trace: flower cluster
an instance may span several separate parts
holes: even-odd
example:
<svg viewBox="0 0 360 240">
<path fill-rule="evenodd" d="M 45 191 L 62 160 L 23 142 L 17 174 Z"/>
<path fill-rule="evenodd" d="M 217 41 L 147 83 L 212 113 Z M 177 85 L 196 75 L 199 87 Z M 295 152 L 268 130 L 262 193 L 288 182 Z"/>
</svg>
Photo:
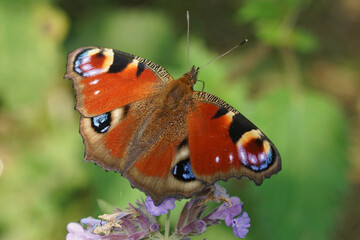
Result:
<svg viewBox="0 0 360 240">
<path fill-rule="evenodd" d="M 68 224 L 67 228 L 69 232 L 66 238 L 68 240 L 78 240 L 82 239 L 86 240 L 111 239 L 121 240 L 130 239 L 134 240 L 141 239 L 154 233 L 159 230 L 159 226 L 155 217 L 150 214 L 146 209 L 144 203 L 136 202 L 137 208 L 131 204 L 127 207 L 125 211 L 117 208 L 113 214 L 106 214 L 99 216 L 100 220 L 89 217 L 80 220 L 80 224 L 76 223 L 72 223 Z"/>
<path fill-rule="evenodd" d="M 207 206 L 204 204 L 202 200 L 197 199 L 193 199 L 188 202 L 184 207 L 181 214 L 174 234 L 184 237 L 185 236 L 189 236 L 198 235 L 206 231 L 206 228 L 210 226 L 219 224 L 220 220 L 224 220 L 227 226 L 232 226 L 234 235 L 240 238 L 244 238 L 248 232 L 248 228 L 250 227 L 250 219 L 245 211 L 241 215 L 242 209 L 242 204 L 239 198 L 235 197 L 231 197 L 230 202 L 225 202 L 211 212 L 207 216 L 201 217 L 206 209 Z"/>
<path fill-rule="evenodd" d="M 205 232 L 208 227 L 219 224 L 224 219 L 226 226 L 232 226 L 234 235 L 240 238 L 244 238 L 248 232 L 250 225 L 250 219 L 247 213 L 242 211 L 242 204 L 239 198 L 235 197 L 230 198 L 222 187 L 215 185 L 214 189 L 211 193 L 211 197 L 207 196 L 194 198 L 187 202 L 183 208 L 174 231 L 170 237 L 168 238 L 169 232 L 169 222 L 165 223 L 165 238 L 160 232 L 160 226 L 155 216 L 165 214 L 175 208 L 174 199 L 170 198 L 165 200 L 157 207 L 149 196 L 142 202 L 137 201 L 136 206 L 129 204 L 125 211 L 118 208 L 111 214 L 106 214 L 99 216 L 100 220 L 89 217 L 81 220 L 80 223 L 69 223 L 67 227 L 69 232 L 65 240 L 96 240 L 100 239 L 117 240 L 127 239 L 134 240 L 143 239 L 187 239 L 191 236 L 199 235 Z M 221 200 L 223 203 L 208 214 L 203 216 L 207 207 L 206 203 L 209 201 L 217 201 Z M 170 221 L 167 217 L 166 221 Z"/>
</svg>

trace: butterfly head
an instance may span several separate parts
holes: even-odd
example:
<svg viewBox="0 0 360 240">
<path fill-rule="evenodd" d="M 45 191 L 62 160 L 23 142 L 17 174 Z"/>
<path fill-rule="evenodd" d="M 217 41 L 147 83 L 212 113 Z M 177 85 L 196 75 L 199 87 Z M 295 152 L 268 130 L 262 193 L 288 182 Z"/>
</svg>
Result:
<svg viewBox="0 0 360 240">
<path fill-rule="evenodd" d="M 184 74 L 184 77 L 188 82 L 191 86 L 194 86 L 197 81 L 197 78 L 199 67 L 195 67 L 195 64 L 190 71 Z"/>
</svg>

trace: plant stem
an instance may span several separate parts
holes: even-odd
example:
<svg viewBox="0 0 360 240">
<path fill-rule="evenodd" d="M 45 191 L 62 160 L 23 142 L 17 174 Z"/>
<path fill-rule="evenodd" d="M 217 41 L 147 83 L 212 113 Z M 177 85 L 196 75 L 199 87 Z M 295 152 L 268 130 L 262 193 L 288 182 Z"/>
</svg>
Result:
<svg viewBox="0 0 360 240">
<path fill-rule="evenodd" d="M 169 239 L 169 235 L 170 221 L 170 211 L 169 211 L 166 216 L 165 225 L 165 240 L 168 240 Z"/>
<path fill-rule="evenodd" d="M 153 236 L 149 238 L 152 240 L 164 240 L 164 236 L 159 232 L 155 232 Z"/>
</svg>

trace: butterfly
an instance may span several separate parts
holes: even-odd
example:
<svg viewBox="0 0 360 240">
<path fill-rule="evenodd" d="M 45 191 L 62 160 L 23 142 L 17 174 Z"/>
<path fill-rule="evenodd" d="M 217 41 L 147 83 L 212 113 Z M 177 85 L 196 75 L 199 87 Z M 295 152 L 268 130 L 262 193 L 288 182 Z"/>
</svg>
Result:
<svg viewBox="0 0 360 240">
<path fill-rule="evenodd" d="M 108 48 L 90 46 L 77 49 L 69 53 L 65 78 L 71 79 L 76 93 L 76 109 L 81 113 L 80 130 L 85 146 L 85 161 L 92 161 L 107 170 L 113 170 L 120 173 L 129 180 L 132 186 L 141 190 L 151 197 L 157 205 L 168 197 L 188 198 L 219 181 L 246 176 L 259 185 L 267 178 L 281 169 L 281 159 L 277 149 L 264 133 L 229 104 L 212 94 L 200 91 L 194 91 L 193 87 L 197 80 L 198 68 L 194 67 L 177 80 L 173 79 L 166 70 L 156 63 L 134 55 Z"/>
</svg>

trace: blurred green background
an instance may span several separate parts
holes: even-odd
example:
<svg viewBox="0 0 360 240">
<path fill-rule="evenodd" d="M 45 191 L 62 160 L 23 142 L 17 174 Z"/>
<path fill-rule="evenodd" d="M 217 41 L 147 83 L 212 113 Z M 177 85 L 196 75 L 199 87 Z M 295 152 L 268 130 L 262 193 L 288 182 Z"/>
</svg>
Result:
<svg viewBox="0 0 360 240">
<path fill-rule="evenodd" d="M 206 81 L 205 90 L 222 98 L 243 113 L 267 134 L 277 146 L 282 156 L 282 171 L 268 179 L 259 188 L 247 179 L 233 180 L 223 184 L 231 194 L 240 196 L 251 219 L 251 227 L 246 239 L 358 239 L 360 232 L 360 85 L 359 77 L 360 53 L 360 2 L 356 0 L 241 0 L 177 1 L 155 0 L 151 1 L 93 0 L 0 0 L 0 239 L 8 240 L 47 239 L 65 239 L 67 223 L 90 215 L 95 217 L 103 212 L 100 207 L 105 202 L 122 208 L 144 195 L 137 190 L 131 189 L 127 180 L 90 163 L 83 163 L 84 146 L 78 131 L 79 115 L 74 109 L 75 100 L 71 82 L 63 78 L 67 53 L 76 48 L 89 45 L 104 46 L 121 50 L 149 59 L 163 66 L 177 79 L 186 71 L 186 9 L 191 13 L 190 46 L 190 64 L 201 66 L 244 39 L 250 39 L 247 44 L 205 68 L 199 73 L 199 79 Z M 235 239 L 231 229 L 223 225 L 210 228 L 200 239 Z"/>
</svg>

